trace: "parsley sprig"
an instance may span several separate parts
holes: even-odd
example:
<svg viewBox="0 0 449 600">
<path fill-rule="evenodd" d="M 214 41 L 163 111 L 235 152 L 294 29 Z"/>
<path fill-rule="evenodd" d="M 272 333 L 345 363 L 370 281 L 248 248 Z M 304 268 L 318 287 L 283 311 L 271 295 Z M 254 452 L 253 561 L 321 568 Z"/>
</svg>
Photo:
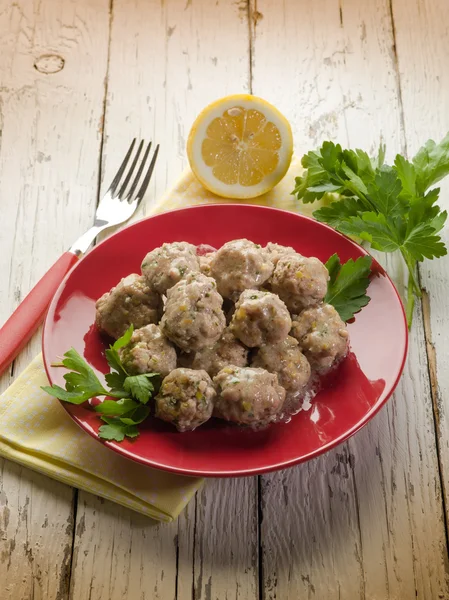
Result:
<svg viewBox="0 0 449 600">
<path fill-rule="evenodd" d="M 370 297 L 365 294 L 369 284 L 369 279 L 372 260 L 371 256 L 364 256 L 354 260 L 350 259 L 342 265 L 337 254 L 333 254 L 325 264 L 329 272 L 330 278 L 327 293 L 324 300 L 327 303 L 333 305 L 339 314 L 343 321 L 348 321 L 359 311 L 370 302 Z"/>
<path fill-rule="evenodd" d="M 133 331 L 133 325 L 104 353 L 111 371 L 104 376 L 109 390 L 104 387 L 93 370 L 76 350 L 72 348 L 65 353 L 61 365 L 70 371 L 63 376 L 66 382 L 65 389 L 55 384 L 51 386 L 43 386 L 42 389 L 51 395 L 63 401 L 79 405 L 94 397 L 108 397 L 94 408 L 104 423 L 99 429 L 99 437 L 106 440 L 124 441 L 125 437 L 134 438 L 139 435 L 138 425 L 144 421 L 150 413 L 149 401 L 153 396 L 156 389 L 152 379 L 160 376 L 156 373 L 137 375 L 130 375 L 122 363 L 118 351 L 130 342 Z"/>
<path fill-rule="evenodd" d="M 422 147 L 411 161 L 398 154 L 392 166 L 385 164 L 385 146 L 381 145 L 378 156 L 372 160 L 363 150 L 345 150 L 338 144 L 325 141 L 319 150 L 310 152 L 301 159 L 306 170 L 302 176 L 296 178 L 296 186 L 293 193 L 306 204 L 323 198 L 327 193 L 337 196 L 332 203 L 314 212 L 314 217 L 345 234 L 356 236 L 360 239 L 369 242 L 374 249 L 385 252 L 400 252 L 408 268 L 409 277 L 406 312 L 409 326 L 411 325 L 415 298 L 422 296 L 417 275 L 417 264 L 425 259 L 431 259 L 447 255 L 447 250 L 439 234 L 447 218 L 447 214 L 437 204 L 440 188 L 429 189 L 449 174 L 449 133 L 438 145 L 431 139 Z"/>
</svg>

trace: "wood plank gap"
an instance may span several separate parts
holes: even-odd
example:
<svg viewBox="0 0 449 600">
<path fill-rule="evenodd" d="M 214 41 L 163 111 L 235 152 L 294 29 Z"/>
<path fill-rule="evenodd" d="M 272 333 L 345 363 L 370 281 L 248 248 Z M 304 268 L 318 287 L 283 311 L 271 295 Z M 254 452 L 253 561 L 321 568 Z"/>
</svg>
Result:
<svg viewBox="0 0 449 600">
<path fill-rule="evenodd" d="M 111 48 L 111 42 L 112 32 L 114 0 L 109 0 L 109 30 L 107 54 L 107 59 L 105 79 L 103 104 L 101 137 L 99 155 L 98 181 L 97 184 L 97 207 L 100 201 L 103 166 L 103 156 L 105 136 L 105 129 L 107 106 L 108 91 L 110 66 Z M 96 239 L 93 244 L 96 245 Z"/>
<path fill-rule="evenodd" d="M 192 585 L 191 596 L 192 600 L 195 600 L 195 565 L 197 534 L 198 512 L 198 492 L 196 492 L 194 499 L 195 506 L 194 517 L 193 533 L 192 556 L 193 557 L 192 564 Z"/>
<path fill-rule="evenodd" d="M 354 468 L 354 463 L 350 458 L 349 463 L 353 485 L 356 515 L 356 519 L 359 538 L 360 550 L 360 556 L 356 558 L 360 568 L 360 577 L 362 586 L 361 591 L 360 600 L 366 600 L 366 582 L 363 555 L 363 544 L 360 511 L 359 495 L 358 492 Z M 346 445 L 348 456 L 351 457 L 350 447 L 348 442 L 344 445 Z"/>
<path fill-rule="evenodd" d="M 428 370 L 434 419 L 436 450 L 438 465 L 438 470 L 442 495 L 443 518 L 445 530 L 446 542 L 446 548 L 449 554 L 449 545 L 448 510 L 446 499 L 446 488 L 441 457 L 440 436 L 440 409 L 439 405 L 440 401 L 437 374 L 437 368 L 435 348 L 432 341 L 430 298 L 426 288 L 422 288 L 422 305 L 424 329 Z M 418 279 L 421 288 L 420 276 L 418 271 Z"/>
<path fill-rule="evenodd" d="M 76 522 L 78 510 L 78 496 L 79 492 L 77 488 L 72 488 L 73 492 L 72 501 L 71 513 L 72 521 L 72 535 L 70 557 L 68 568 L 67 587 L 67 598 L 70 598 L 70 593 L 72 581 L 72 570 L 74 551 L 75 547 L 76 527 Z"/>
<path fill-rule="evenodd" d="M 258 548 L 258 594 L 259 600 L 264 600 L 265 596 L 264 575 L 263 559 L 262 538 L 262 522 L 263 518 L 262 497 L 262 478 L 259 474 L 257 477 L 257 498 L 258 520 L 257 532 Z"/>
<path fill-rule="evenodd" d="M 401 80 L 399 66 L 399 62 L 397 50 L 396 31 L 396 27 L 394 17 L 393 0 L 389 0 L 389 11 L 392 31 L 393 43 L 393 63 L 395 72 L 396 80 L 399 111 L 400 127 L 401 127 L 403 151 L 406 157 L 408 155 L 407 148 L 407 142 L 405 132 L 405 120 Z"/>
<path fill-rule="evenodd" d="M 418 598 L 418 586 L 416 574 L 415 563 L 417 559 L 416 554 L 415 546 L 413 536 L 411 536 L 411 546 L 413 561 L 413 577 L 415 592 L 415 597 Z M 410 508 L 410 501 L 408 495 L 405 495 L 406 504 L 409 523 L 411 524 L 412 518 Z M 404 474 L 404 482 L 406 485 L 407 479 L 406 474 Z"/>
<path fill-rule="evenodd" d="M 180 554 L 179 545 L 179 520 L 178 523 L 178 532 L 176 536 L 176 545 L 175 566 L 176 573 L 175 578 L 175 600 L 178 600 L 178 590 L 179 568 L 179 552 Z"/>
<path fill-rule="evenodd" d="M 253 94 L 253 68 L 254 46 L 255 28 L 257 23 L 257 19 L 253 21 L 253 16 L 257 14 L 257 0 L 254 0 L 254 12 L 251 5 L 251 0 L 247 0 L 247 10 L 248 32 L 249 65 L 248 82 L 249 93 Z"/>
<path fill-rule="evenodd" d="M 261 530 L 263 517 L 262 500 L 262 480 L 261 475 L 257 476 L 256 495 L 257 517 L 257 566 L 258 570 L 257 574 L 258 596 L 259 600 L 263 600 L 265 596 L 263 561 L 262 540 L 262 532 Z M 247 0 L 248 41 L 249 54 L 248 59 L 249 63 L 248 82 L 249 93 L 253 94 L 253 71 L 254 49 L 254 44 L 256 33 L 257 22 L 259 17 L 259 13 L 257 9 L 257 0 Z"/>
</svg>

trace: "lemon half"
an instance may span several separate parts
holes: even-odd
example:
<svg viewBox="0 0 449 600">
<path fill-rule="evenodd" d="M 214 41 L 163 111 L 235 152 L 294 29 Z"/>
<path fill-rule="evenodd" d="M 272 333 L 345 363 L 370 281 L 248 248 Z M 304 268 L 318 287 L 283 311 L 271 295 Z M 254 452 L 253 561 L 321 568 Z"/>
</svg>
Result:
<svg viewBox="0 0 449 600">
<path fill-rule="evenodd" d="M 188 137 L 187 148 L 188 159 L 193 172 L 205 188 L 220 196 L 242 199 L 258 196 L 272 189 L 284 176 L 290 164 L 293 151 L 293 141 L 291 128 L 286 118 L 272 105 L 260 98 L 251 95 L 237 94 L 220 99 L 206 107 L 195 120 Z"/>
</svg>

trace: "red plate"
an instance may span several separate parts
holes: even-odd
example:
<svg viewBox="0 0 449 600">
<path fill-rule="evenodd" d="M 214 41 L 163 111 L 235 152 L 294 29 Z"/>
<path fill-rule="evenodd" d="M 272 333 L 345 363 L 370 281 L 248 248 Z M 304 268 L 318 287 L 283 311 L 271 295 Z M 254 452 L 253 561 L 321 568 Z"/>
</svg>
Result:
<svg viewBox="0 0 449 600">
<path fill-rule="evenodd" d="M 293 417 L 290 423 L 273 425 L 264 431 L 256 432 L 233 426 L 215 419 L 193 432 L 179 434 L 173 427 L 155 419 L 149 419 L 136 441 L 106 442 L 107 446 L 127 457 L 150 466 L 188 475 L 215 476 L 250 475 L 284 468 L 317 456 L 344 441 L 367 423 L 388 399 L 398 382 L 406 358 L 408 335 L 402 303 L 392 282 L 378 263 L 373 261 L 373 278 L 368 291 L 371 301 L 349 326 L 351 350 L 332 378 L 314 400 L 312 408 Z M 108 372 L 104 354 L 105 344 L 93 325 L 96 299 L 130 272 L 140 272 L 140 264 L 146 253 L 164 242 L 185 241 L 218 247 L 231 239 L 246 238 L 263 245 L 270 241 L 293 247 L 305 256 L 316 256 L 325 262 L 336 251 L 342 262 L 367 254 L 362 248 L 330 228 L 304 216 L 271 208 L 235 204 L 231 205 L 205 205 L 169 212 L 143 220 L 120 231 L 97 246 L 78 263 L 62 283 L 51 304 L 46 320 L 43 337 L 43 349 L 46 371 L 51 382 L 64 386 L 63 369 L 52 367 L 50 363 L 72 347 L 78 350 L 99 374 Z M 81 427 L 96 439 L 100 421 L 97 415 L 87 408 L 63 403 L 64 408 Z"/>
</svg>

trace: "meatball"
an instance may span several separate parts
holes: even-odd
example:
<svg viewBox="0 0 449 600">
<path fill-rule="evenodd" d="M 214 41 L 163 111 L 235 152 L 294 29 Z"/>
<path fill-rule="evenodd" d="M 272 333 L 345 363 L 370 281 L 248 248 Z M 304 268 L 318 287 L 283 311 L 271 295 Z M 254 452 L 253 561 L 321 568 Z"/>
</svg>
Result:
<svg viewBox="0 0 449 600">
<path fill-rule="evenodd" d="M 327 284 L 329 277 L 328 271 L 324 264 L 318 259 L 314 257 L 307 258 L 298 254 L 296 255 L 290 255 L 279 258 L 271 280 L 272 291 L 277 294 L 284 301 L 288 308 L 293 313 L 298 313 L 305 308 L 319 304 L 323 299 L 327 291 Z"/>
<path fill-rule="evenodd" d="M 192 430 L 204 423 L 211 417 L 216 393 L 209 375 L 203 370 L 193 370 L 185 368 L 176 368 L 163 381 L 159 392 L 155 399 L 156 405 L 155 416 L 163 420 L 171 423 L 181 432 Z"/>
<path fill-rule="evenodd" d="M 186 275 L 190 273 L 198 273 L 200 269 L 195 246 L 185 242 L 175 242 L 173 243 L 165 243 L 160 247 L 153 250 L 146 255 L 142 263 L 142 272 L 148 283 L 151 288 L 160 294 L 164 294 L 174 285 L 178 282 Z"/>
<path fill-rule="evenodd" d="M 309 381 L 311 373 L 311 368 L 307 359 L 301 351 L 298 342 L 295 338 L 289 336 L 284 340 L 277 344 L 264 346 L 258 350 L 251 363 L 253 367 L 257 367 L 265 369 L 271 373 L 277 374 L 279 383 L 289 394 L 299 395 L 305 388 Z"/>
<path fill-rule="evenodd" d="M 248 347 L 255 347 L 280 342 L 286 338 L 291 328 L 291 318 L 288 309 L 282 300 L 273 293 L 256 290 L 245 290 L 241 295 L 238 301 L 229 327 L 233 334 Z"/>
<path fill-rule="evenodd" d="M 157 325 L 151 324 L 134 331 L 129 343 L 118 351 L 124 367 L 131 375 L 147 373 L 158 373 L 163 376 L 167 375 L 176 368 L 177 358 L 175 349 Z"/>
<path fill-rule="evenodd" d="M 323 304 L 307 309 L 294 319 L 291 334 L 297 339 L 302 350 L 313 368 L 321 373 L 330 369 L 336 361 L 344 357 L 348 351 L 349 337 L 346 326 L 333 306 L 328 304 Z"/>
<path fill-rule="evenodd" d="M 268 254 L 269 260 L 270 258 L 275 268 L 280 258 L 290 255 L 297 255 L 298 253 L 291 247 L 281 245 L 275 243 L 269 242 L 265 248 Z"/>
<path fill-rule="evenodd" d="M 96 303 L 96 324 L 99 329 L 115 339 L 121 337 L 132 324 L 137 329 L 149 324 L 158 322 L 161 301 L 160 296 L 151 290 L 143 277 L 136 274 L 131 274 L 124 278 L 114 287 L 98 299 Z"/>
<path fill-rule="evenodd" d="M 228 328 L 212 348 L 205 348 L 189 355 L 191 368 L 205 370 L 210 376 L 214 376 L 223 368 L 230 365 L 241 367 L 248 365 L 248 351 L 232 334 Z"/>
<path fill-rule="evenodd" d="M 218 396 L 215 403 L 214 416 L 241 424 L 250 425 L 265 425 L 277 419 L 282 410 L 285 397 L 285 389 L 279 385 L 277 376 L 263 369 L 257 368 L 229 366 L 219 371 L 213 380 L 216 387 Z"/>
<path fill-rule="evenodd" d="M 211 262 L 215 255 L 215 252 L 211 252 L 203 255 L 198 255 L 199 266 L 201 273 L 202 273 L 208 276 L 211 276 Z"/>
<path fill-rule="evenodd" d="M 216 284 L 213 279 L 202 274 L 191 274 L 168 290 L 164 316 L 161 321 L 161 327 L 167 337 L 180 348 L 187 352 L 195 351 L 214 345 L 221 335 L 226 325 L 225 316 L 222 310 L 223 299 L 216 290 Z"/>
<path fill-rule="evenodd" d="M 211 262 L 211 275 L 217 280 L 217 289 L 222 296 L 235 301 L 239 297 L 240 293 L 246 289 L 258 287 L 268 280 L 273 271 L 273 264 L 268 257 L 268 253 L 258 245 L 245 239 L 229 241 L 216 252 Z"/>
</svg>

